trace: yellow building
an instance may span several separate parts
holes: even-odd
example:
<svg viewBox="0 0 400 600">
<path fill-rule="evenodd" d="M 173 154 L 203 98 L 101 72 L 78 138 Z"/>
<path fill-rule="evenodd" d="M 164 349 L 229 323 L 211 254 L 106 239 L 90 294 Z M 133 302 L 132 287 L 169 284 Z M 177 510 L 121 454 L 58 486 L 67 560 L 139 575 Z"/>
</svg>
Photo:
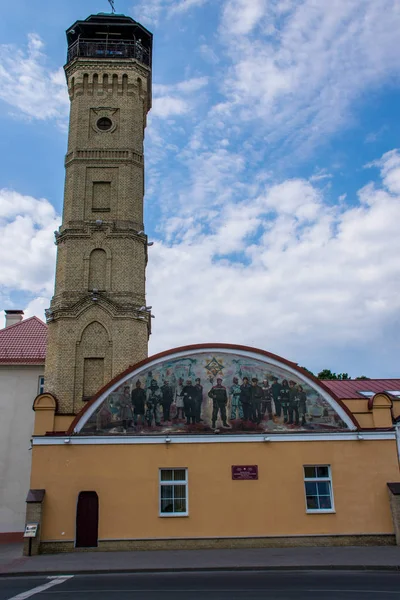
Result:
<svg viewBox="0 0 400 600">
<path fill-rule="evenodd" d="M 398 499 L 396 483 L 399 469 L 393 394 L 387 386 L 367 396 L 344 397 L 291 362 L 262 350 L 232 345 L 211 344 L 178 348 L 147 359 L 147 343 L 152 316 L 144 298 L 148 240 L 143 227 L 144 167 L 143 140 L 147 112 L 151 105 L 151 34 L 128 16 L 99 14 L 77 22 L 67 31 L 68 61 L 65 68 L 71 104 L 63 219 L 56 241 L 58 248 L 55 293 L 47 313 L 48 333 L 44 392 L 36 398 L 32 459 L 31 487 L 27 500 L 27 523 L 38 523 L 38 534 L 32 543 L 32 552 L 52 552 L 92 547 L 101 549 L 326 544 L 393 544 L 398 537 Z"/>
<path fill-rule="evenodd" d="M 41 511 L 40 551 L 45 552 L 71 550 L 75 547 L 96 547 L 103 549 L 261 545 L 328 544 L 392 544 L 395 540 L 387 484 L 398 479 L 398 454 L 390 394 L 378 393 L 364 400 L 340 401 L 328 387 L 290 362 L 260 350 L 230 345 L 201 345 L 172 350 L 142 361 L 105 386 L 75 418 L 58 415 L 53 397 L 44 395 L 37 398 L 31 488 L 45 491 L 42 503 L 30 503 L 29 508 Z M 246 378 L 253 381 L 247 394 Z"/>
</svg>

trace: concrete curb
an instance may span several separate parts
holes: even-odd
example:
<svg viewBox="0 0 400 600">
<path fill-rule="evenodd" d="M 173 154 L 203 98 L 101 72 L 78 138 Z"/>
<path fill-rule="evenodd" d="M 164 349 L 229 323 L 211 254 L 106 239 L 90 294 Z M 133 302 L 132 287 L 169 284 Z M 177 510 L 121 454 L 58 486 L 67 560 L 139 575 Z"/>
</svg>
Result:
<svg viewBox="0 0 400 600">
<path fill-rule="evenodd" d="M 84 569 L 80 570 L 70 569 L 66 569 L 39 571 L 20 571 L 0 572 L 0 578 L 25 577 L 41 577 L 67 575 L 87 575 L 110 574 L 141 574 L 152 573 L 156 574 L 185 572 L 189 573 L 194 572 L 221 572 L 240 571 L 244 572 L 265 571 L 333 571 L 400 571 L 400 565 L 350 565 L 301 565 L 285 566 L 287 565 L 245 567 L 241 566 L 221 567 L 177 567 L 155 568 L 133 568 L 111 569 Z"/>
</svg>

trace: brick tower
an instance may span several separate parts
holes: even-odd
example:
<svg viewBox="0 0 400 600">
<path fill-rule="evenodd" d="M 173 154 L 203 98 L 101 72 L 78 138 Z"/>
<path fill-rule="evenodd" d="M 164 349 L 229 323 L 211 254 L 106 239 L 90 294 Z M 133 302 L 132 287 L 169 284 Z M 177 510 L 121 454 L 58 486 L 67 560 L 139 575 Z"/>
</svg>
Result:
<svg viewBox="0 0 400 600">
<path fill-rule="evenodd" d="M 55 234 L 57 247 L 57 263 L 54 295 L 46 315 L 48 324 L 48 343 L 45 372 L 45 390 L 58 398 L 58 413 L 76 414 L 91 397 L 108 381 L 127 367 L 146 357 L 150 330 L 150 315 L 145 305 L 145 269 L 147 261 L 147 237 L 144 232 L 143 217 L 144 173 L 143 144 L 147 113 L 151 105 L 151 64 L 152 34 L 128 16 L 112 14 L 98 14 L 77 22 L 67 30 L 68 56 L 65 68 L 71 104 L 62 226 Z"/>
</svg>

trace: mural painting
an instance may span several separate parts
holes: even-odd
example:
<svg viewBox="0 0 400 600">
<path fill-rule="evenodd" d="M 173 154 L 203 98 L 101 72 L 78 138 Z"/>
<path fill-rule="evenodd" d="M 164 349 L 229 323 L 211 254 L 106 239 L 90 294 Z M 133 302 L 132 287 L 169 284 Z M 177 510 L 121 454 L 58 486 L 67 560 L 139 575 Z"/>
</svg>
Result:
<svg viewBox="0 0 400 600">
<path fill-rule="evenodd" d="M 284 367 L 241 355 L 221 352 L 215 353 L 201 353 L 167 359 L 134 374 L 108 395 L 91 415 L 79 433 L 86 435 L 127 435 L 182 433 L 204 434 L 209 433 L 248 433 L 343 430 L 348 428 L 333 407 L 310 383 L 305 382 Z"/>
</svg>

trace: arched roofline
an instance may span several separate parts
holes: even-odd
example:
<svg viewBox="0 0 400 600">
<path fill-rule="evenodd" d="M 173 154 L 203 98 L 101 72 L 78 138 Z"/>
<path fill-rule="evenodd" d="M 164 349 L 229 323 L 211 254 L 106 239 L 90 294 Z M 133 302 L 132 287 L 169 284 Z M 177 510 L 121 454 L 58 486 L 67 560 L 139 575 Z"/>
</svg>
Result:
<svg viewBox="0 0 400 600">
<path fill-rule="evenodd" d="M 72 435 L 80 421 L 84 416 L 96 402 L 102 396 L 119 382 L 125 379 L 131 374 L 149 364 L 175 354 L 185 353 L 189 354 L 192 351 L 205 351 L 215 349 L 252 353 L 260 355 L 287 366 L 301 375 L 304 379 L 314 383 L 318 387 L 337 404 L 346 415 L 353 425 L 353 429 L 360 429 L 359 425 L 352 413 L 344 403 L 326 386 L 319 380 L 297 364 L 286 359 L 280 356 L 262 349 L 241 345 L 222 343 L 205 343 L 203 344 L 187 345 L 178 347 L 161 352 L 151 356 L 129 367 L 117 375 L 99 390 L 75 417 L 67 432 L 68 435 Z"/>
</svg>

